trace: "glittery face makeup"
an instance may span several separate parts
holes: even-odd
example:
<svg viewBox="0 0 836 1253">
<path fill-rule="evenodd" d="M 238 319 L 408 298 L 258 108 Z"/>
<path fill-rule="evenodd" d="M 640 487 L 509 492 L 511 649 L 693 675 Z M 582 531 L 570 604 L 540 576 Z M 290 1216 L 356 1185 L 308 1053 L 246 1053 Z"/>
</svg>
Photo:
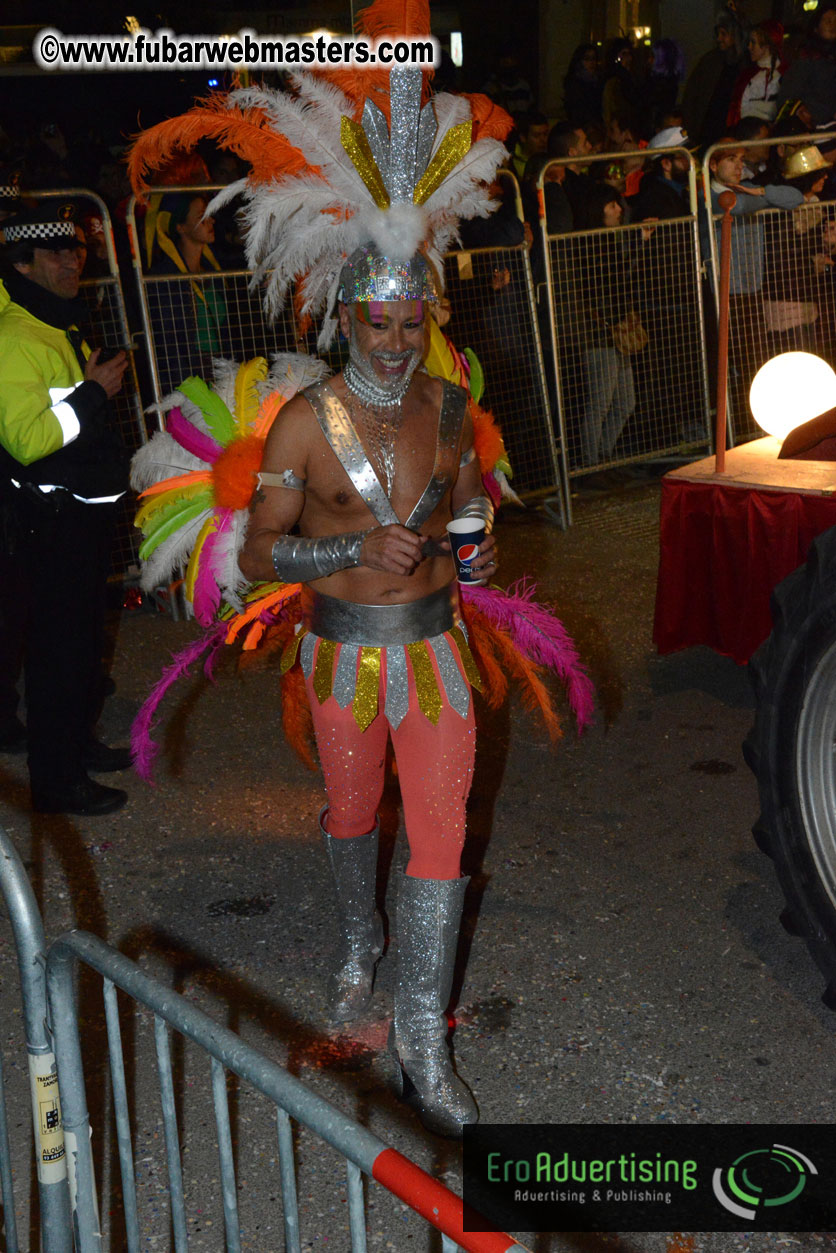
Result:
<svg viewBox="0 0 836 1253">
<path fill-rule="evenodd" d="M 420 300 L 391 302 L 363 301 L 349 307 L 350 329 L 349 341 L 351 364 L 367 383 L 387 396 L 401 396 L 405 394 L 412 375 L 423 358 L 424 348 L 424 302 Z"/>
</svg>

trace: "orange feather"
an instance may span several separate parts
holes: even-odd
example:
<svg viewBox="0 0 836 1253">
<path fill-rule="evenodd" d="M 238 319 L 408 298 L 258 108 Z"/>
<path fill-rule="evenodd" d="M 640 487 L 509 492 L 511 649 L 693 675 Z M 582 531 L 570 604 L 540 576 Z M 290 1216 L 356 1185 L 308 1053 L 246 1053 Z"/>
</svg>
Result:
<svg viewBox="0 0 836 1253">
<path fill-rule="evenodd" d="M 257 647 L 253 649 L 246 648 L 239 654 L 238 665 L 240 670 L 266 670 L 270 659 L 276 651 L 282 651 L 294 632 L 294 623 L 287 621 L 267 625 L 260 623 L 261 631 Z"/>
<path fill-rule="evenodd" d="M 191 150 L 203 139 L 212 139 L 222 147 L 229 148 L 253 166 L 248 178 L 254 183 L 266 182 L 278 175 L 289 176 L 306 170 L 319 176 L 319 167 L 309 166 L 302 152 L 273 130 L 264 112 L 257 108 L 245 110 L 230 105 L 226 97 L 212 97 L 199 103 L 183 115 L 158 124 L 136 137 L 128 157 L 129 176 L 136 195 L 141 198 L 148 192 L 150 173 L 167 166 L 178 153 Z"/>
<path fill-rule="evenodd" d="M 263 452 L 263 440 L 251 435 L 233 440 L 223 451 L 214 463 L 212 477 L 215 503 L 218 507 L 238 510 L 246 508 L 251 501 L 256 485 L 256 477 L 261 464 Z"/>
<path fill-rule="evenodd" d="M 280 584 L 271 591 L 259 591 L 240 613 L 235 614 L 229 618 L 226 644 L 232 644 L 245 628 L 254 622 L 264 610 L 269 608 L 277 611 L 280 605 L 298 595 L 300 584 Z M 263 627 L 262 623 L 256 623 L 256 625 Z"/>
<path fill-rule="evenodd" d="M 428 0 L 376 0 L 358 13 L 355 22 L 355 31 L 371 38 L 379 38 L 391 35 L 400 36 L 421 36 L 430 34 L 430 8 Z"/>
<path fill-rule="evenodd" d="M 151 496 L 173 489 L 177 489 L 200 482 L 209 482 L 211 478 L 211 471 L 193 471 L 177 476 L 170 477 L 148 487 L 140 493 L 138 499 L 142 499 Z"/>
<path fill-rule="evenodd" d="M 556 741 L 561 735 L 560 724 L 549 693 L 542 679 L 542 669 L 520 653 L 511 637 L 503 631 L 491 625 L 492 640 L 505 673 L 510 674 L 519 685 L 523 704 L 531 712 L 540 712 L 551 739 Z"/>
<path fill-rule="evenodd" d="M 263 442 L 267 435 L 277 414 L 285 403 L 285 399 L 277 391 L 272 393 L 262 402 L 257 419 L 254 424 L 252 434 Z"/>
<path fill-rule="evenodd" d="M 420 37 L 430 35 L 430 16 L 428 0 L 375 0 L 372 4 L 357 14 L 354 30 L 373 39 L 389 36 Z M 355 103 L 358 121 L 367 97 L 377 104 L 389 123 L 390 118 L 389 69 L 364 69 L 354 68 L 315 71 L 317 77 L 334 85 Z M 434 73 L 431 67 L 422 72 L 422 105 L 429 99 L 429 83 Z"/>
<path fill-rule="evenodd" d="M 504 140 L 513 128 L 513 120 L 510 115 L 487 96 L 480 93 L 471 94 L 462 93 L 470 103 L 474 127 L 473 136 L 473 143 L 482 138 L 493 138 Z"/>
<path fill-rule="evenodd" d="M 185 186 L 196 184 L 207 184 L 211 182 L 211 175 L 204 159 L 197 153 L 178 153 L 171 160 L 157 175 L 157 181 L 160 185 Z"/>
<path fill-rule="evenodd" d="M 477 611 L 467 610 L 466 615 L 470 646 L 483 680 L 482 695 L 490 708 L 499 708 L 507 695 L 508 679 L 497 659 L 492 630 L 486 618 Z"/>
<path fill-rule="evenodd" d="M 471 647 L 483 677 L 483 695 L 490 709 L 500 707 L 507 694 L 509 676 L 518 684 L 524 706 L 529 712 L 540 713 L 552 741 L 559 739 L 562 734 L 559 719 L 550 694 L 543 680 L 543 670 L 520 653 L 509 635 L 496 627 L 480 611 L 467 608 L 466 617 Z"/>
<path fill-rule="evenodd" d="M 282 714 L 282 723 L 286 739 L 304 764 L 311 769 L 317 769 L 313 754 L 313 724 L 303 674 L 299 666 L 295 665 L 281 678 Z"/>
<path fill-rule="evenodd" d="M 310 312 L 303 312 L 303 306 L 305 299 L 305 274 L 297 282 L 294 289 L 293 302 L 295 316 L 298 328 L 298 333 L 300 338 L 304 337 L 312 327 L 313 320 Z"/>
<path fill-rule="evenodd" d="M 481 472 L 485 474 L 491 472 L 499 461 L 507 457 L 502 436 L 493 415 L 471 399 L 468 403 L 468 409 L 473 425 L 474 445 Z"/>
</svg>

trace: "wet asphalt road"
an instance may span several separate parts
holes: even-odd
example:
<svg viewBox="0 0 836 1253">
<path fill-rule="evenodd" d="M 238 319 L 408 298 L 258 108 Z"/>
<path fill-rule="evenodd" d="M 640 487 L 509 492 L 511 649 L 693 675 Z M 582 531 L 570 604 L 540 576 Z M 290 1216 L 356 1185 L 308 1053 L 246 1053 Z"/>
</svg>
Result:
<svg viewBox="0 0 836 1253">
<path fill-rule="evenodd" d="M 575 525 L 563 534 L 539 511 L 511 511 L 499 524 L 502 581 L 535 572 L 543 599 L 553 599 L 597 682 L 596 726 L 579 740 L 564 713 L 565 738 L 555 750 L 519 705 L 483 718 L 465 869 L 471 876 L 460 976 L 455 1044 L 459 1066 L 490 1122 L 831 1122 L 836 1084 L 836 1017 L 820 1004 L 821 981 L 802 943 L 787 936 L 777 920 L 783 903 L 770 864 L 755 848 L 749 831 L 757 815 L 756 789 L 740 751 L 753 714 L 746 675 L 732 662 L 701 649 L 659 659 L 651 643 L 658 540 L 658 486 L 652 483 L 576 504 Z M 422 1165 L 459 1187 L 460 1149 L 429 1137 L 388 1092 L 380 1055 L 389 1023 L 394 962 L 384 958 L 369 1018 L 338 1033 L 325 1025 L 325 979 L 334 943 L 326 869 L 316 835 L 320 780 L 291 757 L 280 736 L 278 687 L 272 671 L 236 672 L 228 661 L 215 687 L 195 677 L 167 701 L 156 787 L 128 779 L 131 800 L 124 812 L 99 820 L 31 817 L 21 759 L 0 760 L 0 818 L 27 864 L 43 909 L 48 940 L 74 925 L 103 936 Z M 179 1067 L 191 1249 L 222 1249 L 218 1172 L 204 1064 L 188 1052 Z M 261 1099 L 242 1089 L 233 1102 L 245 1249 L 282 1249 L 274 1132 Z M 195 627 L 142 611 L 122 614 L 113 671 L 118 687 L 101 724 L 106 738 L 123 741 L 134 712 L 168 655 L 195 636 Z M 150 1073 L 152 1037 L 142 1015 L 132 1045 L 140 1202 L 150 1227 L 141 1247 L 167 1251 L 161 1125 Z M 303 1132 L 298 1138 L 302 1248 L 349 1249 L 341 1163 Z M 18 1181 L 25 1195 L 28 1172 L 21 1019 L 13 954 L 2 929 L 0 1017 Z M 375 1186 L 369 1193 L 369 1249 L 439 1249 L 437 1240 Z M 664 1250 L 666 1235 L 520 1235 L 533 1250 Z M 832 1247 L 830 1235 L 698 1235 L 681 1247 L 704 1250 Z M 393 900 L 391 869 L 404 863 L 396 789 L 388 789 L 384 806 L 381 892 Z M 98 1012 L 81 983 L 93 1114 L 104 1113 Z M 107 1249 L 118 1249 L 118 1197 L 106 1158 L 101 1190 Z"/>
</svg>

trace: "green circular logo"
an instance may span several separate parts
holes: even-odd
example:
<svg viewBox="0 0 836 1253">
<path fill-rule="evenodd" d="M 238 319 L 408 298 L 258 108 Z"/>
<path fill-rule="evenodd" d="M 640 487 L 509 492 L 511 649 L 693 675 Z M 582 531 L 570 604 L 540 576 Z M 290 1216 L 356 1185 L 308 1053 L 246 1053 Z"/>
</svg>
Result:
<svg viewBox="0 0 836 1253">
<path fill-rule="evenodd" d="M 788 1146 L 774 1144 L 769 1148 L 752 1150 L 740 1155 L 728 1168 L 715 1168 L 712 1181 L 713 1191 L 718 1200 L 728 1211 L 741 1218 L 754 1219 L 761 1210 L 790 1204 L 803 1192 L 808 1176 L 818 1173 L 813 1163 L 801 1152 Z"/>
</svg>

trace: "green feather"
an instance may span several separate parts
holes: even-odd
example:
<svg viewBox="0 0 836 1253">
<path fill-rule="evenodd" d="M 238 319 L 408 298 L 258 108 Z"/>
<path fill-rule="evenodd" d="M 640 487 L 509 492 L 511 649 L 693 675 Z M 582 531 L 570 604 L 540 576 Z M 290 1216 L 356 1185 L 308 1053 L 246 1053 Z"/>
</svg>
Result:
<svg viewBox="0 0 836 1253">
<path fill-rule="evenodd" d="M 236 434 L 236 427 L 234 419 L 225 403 L 202 379 L 192 376 L 180 383 L 178 390 L 200 409 L 212 435 L 223 447 L 227 446 Z"/>
<path fill-rule="evenodd" d="M 470 366 L 469 389 L 474 402 L 479 403 L 481 397 L 484 391 L 485 384 L 483 371 L 478 358 L 473 350 L 468 347 L 464 349 L 464 354 L 468 361 Z"/>
<path fill-rule="evenodd" d="M 212 506 L 211 493 L 207 492 L 184 505 L 178 501 L 179 507 L 166 512 L 161 522 L 151 533 L 147 534 L 139 550 L 140 559 L 145 560 L 172 534 Z"/>
</svg>

